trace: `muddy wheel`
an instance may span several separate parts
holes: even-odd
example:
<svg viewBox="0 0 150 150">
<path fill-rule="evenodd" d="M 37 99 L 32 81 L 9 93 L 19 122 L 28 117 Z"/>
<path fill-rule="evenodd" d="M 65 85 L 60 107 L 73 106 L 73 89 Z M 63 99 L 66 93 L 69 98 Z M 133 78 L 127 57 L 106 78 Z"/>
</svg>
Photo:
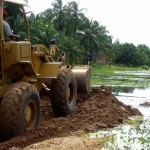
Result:
<svg viewBox="0 0 150 150">
<path fill-rule="evenodd" d="M 73 112 L 76 105 L 77 95 L 77 86 L 75 78 L 72 73 L 71 69 L 67 68 L 60 68 L 58 76 L 58 78 L 54 80 L 52 80 L 50 94 L 51 92 L 51 104 L 54 112 L 56 116 L 65 116 L 70 113 Z"/>
<path fill-rule="evenodd" d="M 3 136 L 5 138 L 9 138 L 13 136 L 17 135 L 34 128 L 35 127 L 36 127 L 39 121 L 40 115 L 40 100 L 39 95 L 37 91 L 32 85 L 25 82 L 21 82 L 19 83 L 13 84 L 8 90 L 3 99 L 1 103 L 0 120 L 0 132 Z"/>
</svg>

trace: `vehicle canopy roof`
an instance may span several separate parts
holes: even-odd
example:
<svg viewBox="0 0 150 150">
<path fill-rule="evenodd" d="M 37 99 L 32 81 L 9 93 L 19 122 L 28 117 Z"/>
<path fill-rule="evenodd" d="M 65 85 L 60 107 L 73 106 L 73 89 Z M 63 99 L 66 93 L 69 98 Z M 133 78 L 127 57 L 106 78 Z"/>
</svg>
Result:
<svg viewBox="0 0 150 150">
<path fill-rule="evenodd" d="M 23 0 L 0 0 L 3 2 L 7 2 L 14 3 L 22 5 L 26 5 L 27 6 L 28 5 L 27 2 L 26 2 Z"/>
</svg>

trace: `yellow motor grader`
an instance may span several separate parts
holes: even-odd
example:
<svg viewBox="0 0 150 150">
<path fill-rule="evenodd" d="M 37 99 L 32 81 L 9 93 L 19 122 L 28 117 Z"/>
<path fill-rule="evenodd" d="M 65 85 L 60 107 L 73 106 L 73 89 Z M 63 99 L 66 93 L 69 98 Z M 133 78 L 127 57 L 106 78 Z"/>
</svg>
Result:
<svg viewBox="0 0 150 150">
<path fill-rule="evenodd" d="M 50 94 L 50 99 L 52 108 L 56 116 L 65 116 L 72 112 L 76 105 L 77 95 L 77 91 L 89 92 L 90 86 L 90 72 L 91 68 L 88 66 L 78 66 L 70 67 L 63 65 L 64 59 L 64 53 L 62 54 L 59 53 L 59 58 L 57 62 L 54 57 L 58 50 L 55 40 L 51 40 L 50 49 L 43 45 L 44 44 L 31 45 L 29 31 L 29 25 L 24 6 L 28 4 L 23 0 L 1 0 L 0 3 L 0 139 L 12 137 L 30 130 L 36 127 L 40 120 L 40 97 L 39 92 L 44 88 L 49 90 Z M 4 35 L 3 24 L 3 9 L 5 3 L 14 3 L 18 5 L 22 11 L 24 18 L 26 26 L 26 39 L 21 41 L 5 41 Z"/>
</svg>

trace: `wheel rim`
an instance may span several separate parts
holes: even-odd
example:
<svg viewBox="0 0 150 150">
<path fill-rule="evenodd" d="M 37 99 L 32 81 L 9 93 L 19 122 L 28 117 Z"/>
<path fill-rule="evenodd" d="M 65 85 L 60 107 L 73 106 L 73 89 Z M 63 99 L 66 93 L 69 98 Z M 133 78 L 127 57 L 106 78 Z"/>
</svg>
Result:
<svg viewBox="0 0 150 150">
<path fill-rule="evenodd" d="M 74 96 L 73 90 L 73 86 L 71 82 L 68 87 L 68 101 L 70 105 L 73 101 L 73 94 Z"/>
<path fill-rule="evenodd" d="M 31 101 L 29 101 L 26 105 L 25 109 L 24 109 L 23 124 L 25 130 L 27 130 L 31 128 L 33 128 L 35 120 L 36 105 Z"/>
</svg>

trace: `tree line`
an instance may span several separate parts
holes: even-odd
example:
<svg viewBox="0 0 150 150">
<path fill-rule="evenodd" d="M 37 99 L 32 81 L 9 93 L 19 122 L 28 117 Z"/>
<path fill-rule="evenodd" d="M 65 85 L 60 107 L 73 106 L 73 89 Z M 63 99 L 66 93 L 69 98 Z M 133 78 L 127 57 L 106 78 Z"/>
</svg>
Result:
<svg viewBox="0 0 150 150">
<path fill-rule="evenodd" d="M 149 65 L 150 67 L 150 50 L 148 46 L 144 44 L 140 44 L 136 46 L 132 43 L 120 43 L 119 40 L 112 42 L 113 37 L 110 34 L 106 27 L 99 22 L 95 20 L 87 18 L 84 13 L 86 10 L 86 8 L 79 9 L 79 3 L 75 2 L 76 1 L 71 1 L 64 5 L 62 0 L 53 0 L 53 1 L 48 9 L 40 13 L 35 16 L 32 13 L 32 17 L 35 17 L 34 22 L 30 21 L 29 17 L 30 27 L 30 35 L 32 44 L 37 44 L 41 43 L 49 47 L 51 39 L 56 39 L 58 47 L 66 54 L 68 63 L 72 65 L 82 64 L 86 64 L 90 62 L 91 65 L 97 63 L 101 62 L 101 59 L 105 60 L 104 63 L 111 63 L 120 64 L 128 66 L 132 66 Z M 15 33 L 20 35 L 24 39 L 26 35 L 25 32 L 26 30 L 24 22 L 20 9 L 13 4 L 6 3 L 4 6 L 8 11 L 10 15 L 9 22 Z"/>
</svg>

